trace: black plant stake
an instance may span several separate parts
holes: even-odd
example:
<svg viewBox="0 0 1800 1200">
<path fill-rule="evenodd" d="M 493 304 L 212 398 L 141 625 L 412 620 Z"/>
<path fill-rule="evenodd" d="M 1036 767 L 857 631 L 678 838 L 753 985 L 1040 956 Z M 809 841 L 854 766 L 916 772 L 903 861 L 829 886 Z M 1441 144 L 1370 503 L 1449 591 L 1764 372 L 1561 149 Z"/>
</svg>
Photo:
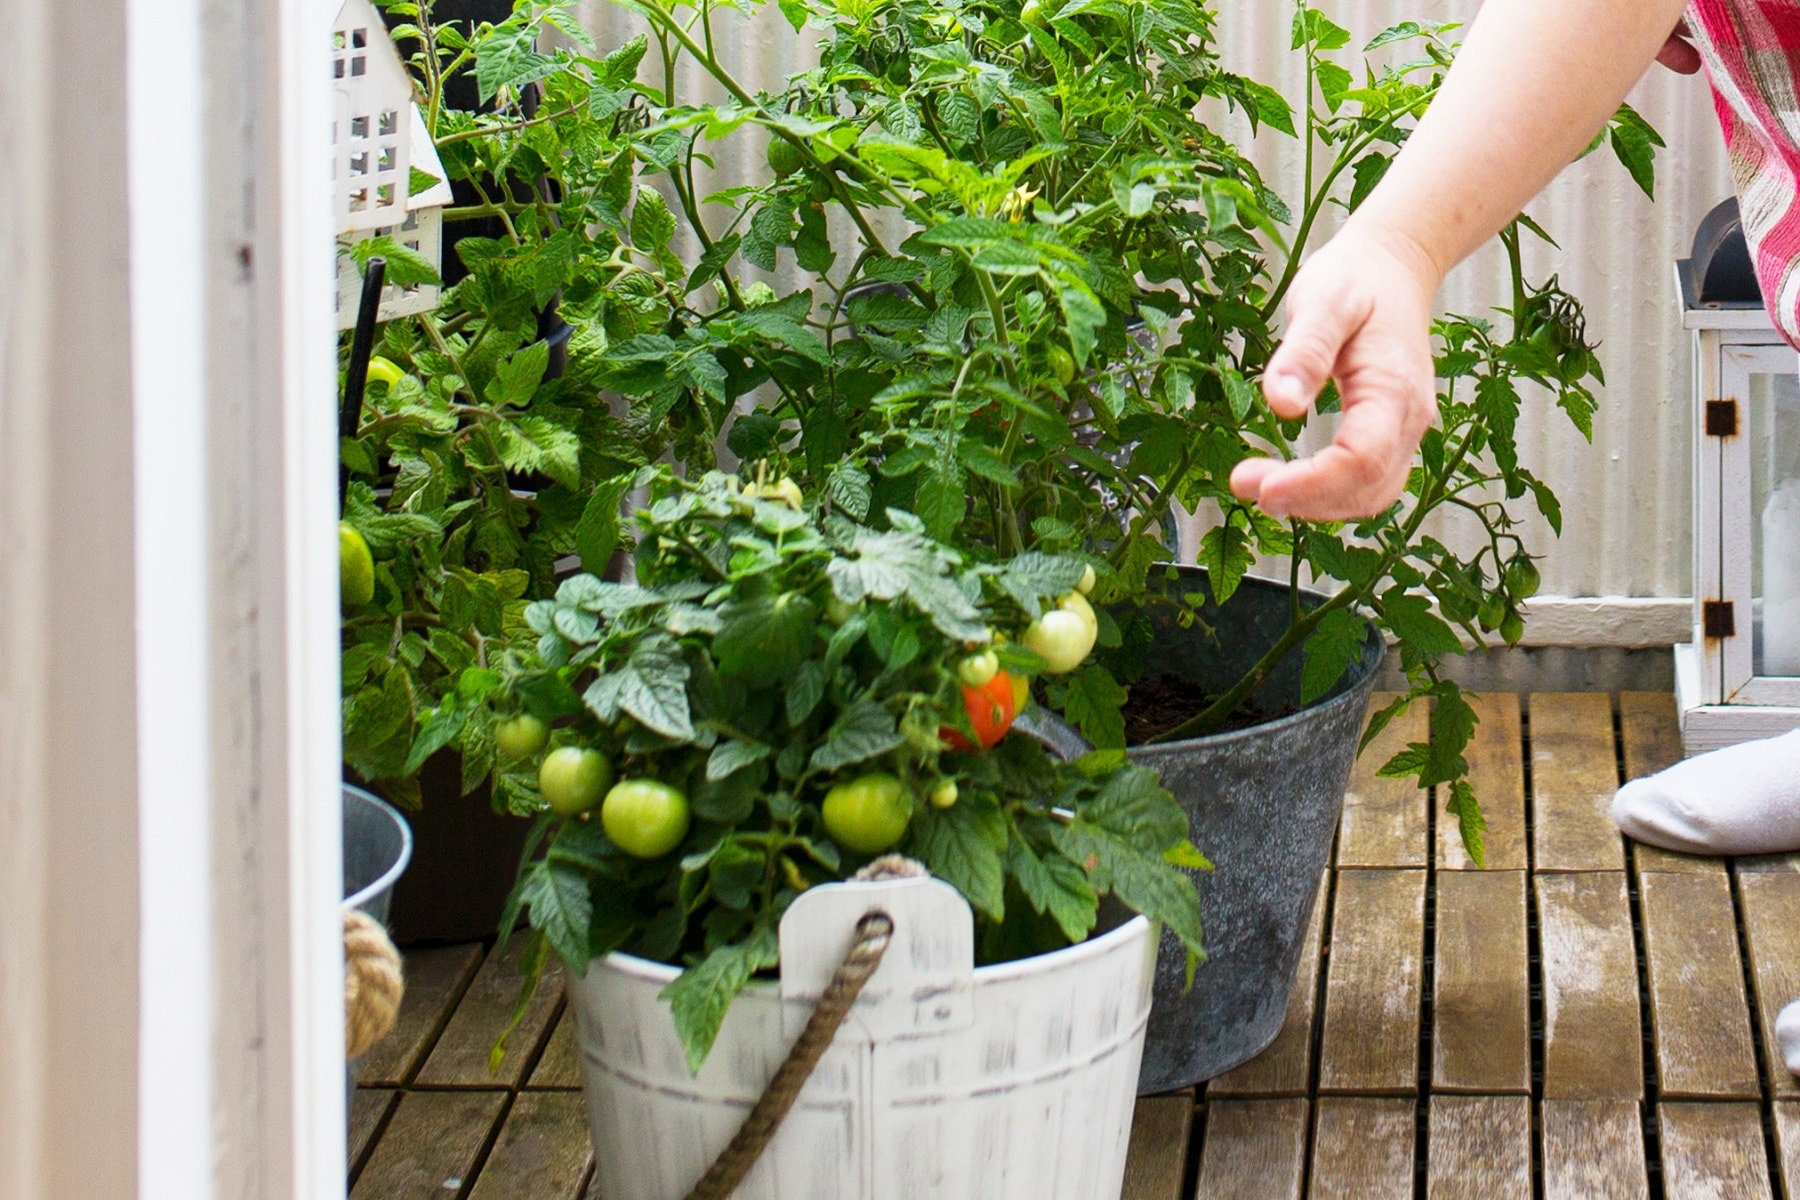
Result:
<svg viewBox="0 0 1800 1200">
<path fill-rule="evenodd" d="M 339 416 L 340 439 L 354 438 L 358 430 L 375 328 L 385 280 L 386 260 L 377 256 L 369 259 L 365 269 L 362 292 L 347 366 L 342 403 Z M 345 502 L 350 475 L 348 467 L 340 459 L 340 510 Z"/>
</svg>

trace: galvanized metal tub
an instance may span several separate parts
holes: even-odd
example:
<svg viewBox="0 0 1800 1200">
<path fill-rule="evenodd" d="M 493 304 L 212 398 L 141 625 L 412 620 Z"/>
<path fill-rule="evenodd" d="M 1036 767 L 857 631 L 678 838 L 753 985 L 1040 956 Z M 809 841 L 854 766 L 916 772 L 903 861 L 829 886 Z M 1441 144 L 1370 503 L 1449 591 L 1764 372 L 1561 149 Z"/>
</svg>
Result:
<svg viewBox="0 0 1800 1200">
<path fill-rule="evenodd" d="M 345 783 L 342 788 L 343 910 L 361 910 L 386 925 L 393 886 L 408 866 L 413 848 L 412 832 L 397 809 L 362 789 Z M 360 1060 L 351 1060 L 346 1067 L 346 1108 L 352 1098 Z"/>
<path fill-rule="evenodd" d="M 1360 658 L 1324 699 L 1300 709 L 1301 653 L 1290 653 L 1257 691 L 1251 704 L 1262 712 L 1297 711 L 1259 725 L 1191 740 L 1131 748 L 1130 760 L 1155 770 L 1189 815 L 1193 840 L 1214 864 L 1211 872 L 1194 872 L 1201 899 L 1208 961 L 1200 967 L 1191 990 L 1184 990 L 1185 952 L 1170 934 L 1160 948 L 1140 1089 L 1146 1093 L 1176 1089 L 1215 1077 L 1262 1052 L 1281 1030 L 1301 951 L 1301 939 L 1328 859 L 1384 641 L 1371 627 Z M 1201 617 L 1219 633 L 1216 641 L 1197 628 L 1181 628 L 1170 614 L 1158 616 L 1152 673 L 1181 675 L 1211 691 L 1222 691 L 1244 675 L 1289 627 L 1291 590 L 1278 583 L 1247 578 L 1223 610 L 1209 601 Z M 1204 571 L 1182 567 L 1176 580 L 1162 586 L 1203 592 Z M 1326 597 L 1303 592 L 1302 603 L 1311 607 Z"/>
</svg>

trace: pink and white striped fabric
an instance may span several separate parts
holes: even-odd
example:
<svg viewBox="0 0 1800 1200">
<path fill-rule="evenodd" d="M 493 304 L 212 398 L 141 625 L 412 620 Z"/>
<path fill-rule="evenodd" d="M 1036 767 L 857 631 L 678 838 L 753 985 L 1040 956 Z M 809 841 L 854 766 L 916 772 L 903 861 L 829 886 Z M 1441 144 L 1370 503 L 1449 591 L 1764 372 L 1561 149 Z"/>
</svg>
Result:
<svg viewBox="0 0 1800 1200">
<path fill-rule="evenodd" d="M 1800 347 L 1800 103 L 1795 80 L 1800 71 L 1800 0 L 1691 0 L 1687 13 L 1689 27 L 1706 66 L 1740 198 L 1742 219 L 1768 310 L 1778 329 L 1790 343 Z"/>
</svg>

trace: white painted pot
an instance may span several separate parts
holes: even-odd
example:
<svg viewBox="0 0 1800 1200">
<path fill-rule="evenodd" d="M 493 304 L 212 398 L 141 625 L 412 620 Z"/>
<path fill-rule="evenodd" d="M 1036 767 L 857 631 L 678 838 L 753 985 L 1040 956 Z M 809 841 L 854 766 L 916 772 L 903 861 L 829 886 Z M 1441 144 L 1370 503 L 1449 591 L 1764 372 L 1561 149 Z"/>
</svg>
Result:
<svg viewBox="0 0 1800 1200">
<path fill-rule="evenodd" d="M 1120 1194 L 1154 972 L 1155 942 L 1142 916 L 1078 946 L 1030 959 L 973 969 L 973 920 L 962 896 L 941 880 L 911 879 L 815 887 L 795 902 L 781 922 L 781 982 L 753 983 L 732 1005 L 710 1056 L 697 1077 L 689 1074 L 668 1007 L 657 995 L 678 973 L 672 967 L 618 954 L 597 960 L 570 986 L 600 1188 L 604 1200 L 682 1200 L 737 1130 L 804 1025 L 866 912 L 885 910 L 896 923 L 890 948 L 760 1162 L 735 1194 L 736 1200 L 1117 1200 Z"/>
</svg>

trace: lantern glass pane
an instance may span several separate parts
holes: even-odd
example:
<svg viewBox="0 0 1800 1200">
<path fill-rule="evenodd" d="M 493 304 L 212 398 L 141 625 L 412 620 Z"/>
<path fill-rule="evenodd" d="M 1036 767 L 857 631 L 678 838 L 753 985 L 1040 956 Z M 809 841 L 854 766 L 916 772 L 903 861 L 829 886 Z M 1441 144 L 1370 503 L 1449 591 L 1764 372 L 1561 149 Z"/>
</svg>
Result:
<svg viewBox="0 0 1800 1200">
<path fill-rule="evenodd" d="M 1759 616 L 1754 647 L 1754 674 L 1760 676 L 1800 676 L 1800 376 L 1789 374 L 1754 374 L 1750 376 L 1747 432 L 1751 479 L 1752 586 Z"/>
</svg>

